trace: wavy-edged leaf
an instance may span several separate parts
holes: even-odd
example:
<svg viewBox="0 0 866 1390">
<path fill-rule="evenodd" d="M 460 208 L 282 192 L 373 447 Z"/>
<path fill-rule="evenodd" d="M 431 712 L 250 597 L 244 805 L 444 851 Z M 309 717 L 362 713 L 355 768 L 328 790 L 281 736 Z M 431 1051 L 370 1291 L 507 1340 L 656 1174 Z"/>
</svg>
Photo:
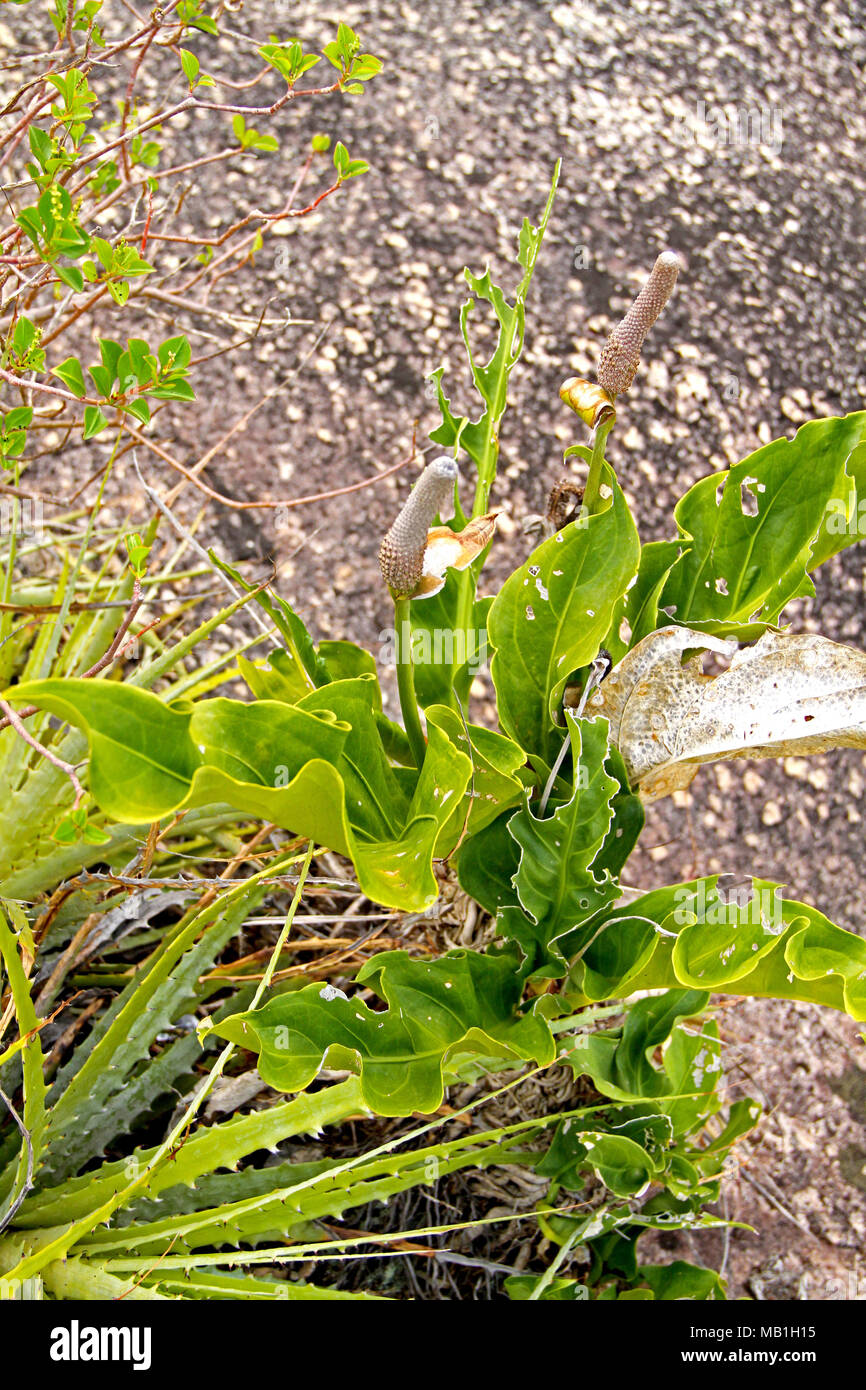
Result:
<svg viewBox="0 0 866 1390">
<path fill-rule="evenodd" d="M 363 890 L 376 901 L 410 910 L 424 910 L 438 895 L 431 860 L 440 830 L 466 789 L 472 765 L 435 726 L 431 727 L 425 761 L 414 785 L 388 765 L 375 722 L 378 686 L 368 675 L 313 690 L 295 705 L 265 699 L 251 704 L 221 698 L 168 706 L 152 693 L 114 682 L 76 679 L 36 681 L 12 688 L 13 698 L 33 701 L 85 731 L 91 744 L 90 789 L 99 807 L 116 821 L 147 823 L 187 807 L 225 803 L 250 815 L 262 817 L 352 858 Z"/>
<path fill-rule="evenodd" d="M 724 897 L 716 876 L 668 887 L 639 897 L 608 916 L 591 948 L 574 965 L 567 988 L 570 998 L 581 1001 L 598 998 L 586 965 L 609 932 L 617 938 L 606 954 L 605 998 L 646 989 L 669 989 L 685 986 L 736 995 L 794 999 L 836 1008 L 858 1021 L 866 1020 L 866 944 L 861 938 L 838 927 L 810 905 L 783 898 L 777 885 L 758 880 Z"/>
<path fill-rule="evenodd" d="M 546 1024 L 533 1013 L 517 1014 L 522 988 L 511 956 L 486 956 L 458 949 L 433 962 L 413 960 L 404 952 L 388 952 L 369 960 L 356 978 L 385 1000 L 389 1008 L 378 1012 L 319 983 L 273 999 L 258 1010 L 234 1016 L 216 1026 L 219 1034 L 259 1054 L 259 1071 L 266 1082 L 280 1090 L 297 1091 L 310 1084 L 323 1065 L 359 1067 L 363 1100 L 374 1112 L 390 1116 L 433 1111 L 441 1104 L 445 1082 L 442 1073 L 458 1054 L 479 1054 L 513 1061 L 530 1058 L 541 1064 L 551 1061 L 555 1050 Z"/>
<path fill-rule="evenodd" d="M 454 710 L 446 706 L 434 705 L 425 710 L 428 732 L 431 724 L 438 728 L 454 747 L 471 760 L 472 773 L 464 800 L 457 805 L 442 830 L 436 852 L 437 859 L 443 857 L 452 850 L 464 833 L 471 837 L 483 830 L 507 808 L 516 805 L 522 793 L 523 783 L 518 774 L 525 764 L 524 751 L 504 735 L 474 724 L 466 724 Z"/>
<path fill-rule="evenodd" d="M 609 833 L 613 817 L 612 799 L 620 786 L 604 766 L 609 752 L 606 720 L 580 721 L 568 712 L 567 717 L 573 768 L 573 790 L 569 799 L 544 818 L 537 817 L 528 802 L 508 821 L 508 832 L 520 847 L 520 859 L 512 882 L 524 914 L 505 909 L 498 922 L 505 934 L 517 940 L 526 956 L 526 968 L 530 973 L 555 977 L 566 973 L 568 966 L 558 943 L 564 935 L 611 903 L 618 895 L 617 885 L 606 870 L 597 873 L 593 866 Z"/>
</svg>

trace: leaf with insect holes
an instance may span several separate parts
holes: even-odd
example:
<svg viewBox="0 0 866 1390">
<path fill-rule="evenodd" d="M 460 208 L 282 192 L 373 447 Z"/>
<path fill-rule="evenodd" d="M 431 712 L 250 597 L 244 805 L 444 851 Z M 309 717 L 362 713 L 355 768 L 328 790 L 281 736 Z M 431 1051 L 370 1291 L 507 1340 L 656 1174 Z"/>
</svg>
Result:
<svg viewBox="0 0 866 1390">
<path fill-rule="evenodd" d="M 364 1101 L 375 1113 L 389 1117 L 432 1112 L 443 1102 L 444 1072 L 456 1056 L 494 1058 L 506 1066 L 529 1058 L 544 1066 L 553 1060 L 555 1048 L 548 1027 L 532 1008 L 518 1013 L 522 990 L 511 956 L 454 950 L 434 961 L 412 960 L 406 951 L 391 951 L 372 957 L 357 974 L 356 981 L 384 999 L 390 1007 L 375 1012 L 360 998 L 351 998 L 320 982 L 270 999 L 263 1007 L 217 1022 L 215 1032 L 259 1054 L 258 1068 L 265 1082 L 282 1091 L 298 1091 L 308 1086 L 325 1064 L 359 1071 Z"/>
<path fill-rule="evenodd" d="M 783 898 L 778 885 L 757 879 L 724 894 L 716 876 L 654 890 L 611 912 L 601 923 L 592 942 L 579 953 L 563 992 L 574 1006 L 642 991 L 686 987 L 739 996 L 793 999 L 843 1010 L 858 1021 L 866 1020 L 866 941 L 835 925 L 809 904 Z M 593 1073 L 598 1088 L 611 1095 L 599 1081 Z"/>
<path fill-rule="evenodd" d="M 586 713 L 603 715 L 611 721 L 611 737 L 623 756 L 631 783 L 638 786 L 644 801 L 651 801 L 688 786 L 702 763 L 737 758 L 765 758 L 823 752 L 842 747 L 866 748 L 866 654 L 812 634 L 767 633 L 754 645 L 737 651 L 737 644 L 685 628 L 667 627 L 650 634 L 625 657 L 590 698 Z M 718 676 L 703 675 L 701 654 L 682 662 L 687 649 L 708 650 L 732 658 L 729 668 Z"/>
<path fill-rule="evenodd" d="M 488 630 L 493 647 L 492 676 L 497 693 L 500 722 L 504 730 L 530 753 L 539 754 L 551 763 L 562 742 L 562 730 L 554 722 L 565 684 L 571 674 L 593 661 L 609 629 L 613 612 L 637 570 L 640 550 L 636 529 L 623 495 L 611 471 L 606 469 L 606 480 L 612 491 L 602 510 L 589 517 L 572 522 L 543 543 L 505 583 L 489 611 Z"/>
<path fill-rule="evenodd" d="M 703 478 L 687 492 L 674 509 L 684 551 L 669 573 L 657 606 L 678 623 L 742 640 L 758 636 L 792 598 L 816 593 L 807 573 L 839 550 L 863 537 L 866 521 L 859 530 L 866 480 L 866 411 L 844 417 L 808 421 L 792 439 L 780 438 L 761 448 L 728 471 Z"/>
</svg>

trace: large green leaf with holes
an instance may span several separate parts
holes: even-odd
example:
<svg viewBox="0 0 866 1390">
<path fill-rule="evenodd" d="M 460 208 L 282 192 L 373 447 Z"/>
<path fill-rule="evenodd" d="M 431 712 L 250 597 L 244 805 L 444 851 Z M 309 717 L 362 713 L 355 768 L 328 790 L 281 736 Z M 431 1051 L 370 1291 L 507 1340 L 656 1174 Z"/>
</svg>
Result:
<svg viewBox="0 0 866 1390">
<path fill-rule="evenodd" d="M 457 949 L 434 961 L 412 960 L 405 951 L 388 952 L 371 959 L 357 975 L 357 983 L 373 990 L 389 1007 L 378 1011 L 328 985 L 316 984 L 273 998 L 260 1009 L 234 1016 L 216 1025 L 219 1034 L 258 1054 L 260 1074 L 269 1084 L 282 1091 L 300 1091 L 312 1081 L 324 1065 L 359 1071 L 363 1100 L 378 1114 L 395 1116 L 436 1110 L 443 1100 L 444 1073 L 463 1057 L 494 1059 L 501 1067 L 529 1058 L 544 1066 L 554 1058 L 554 1045 L 546 1023 L 532 1011 L 517 1012 L 523 990 L 511 955 L 485 955 Z"/>
<path fill-rule="evenodd" d="M 610 470 L 605 473 L 611 493 L 603 510 L 595 515 L 574 521 L 536 549 L 525 564 L 509 577 L 491 607 L 487 627 L 495 650 L 491 669 L 498 699 L 499 718 L 503 728 L 521 747 L 552 762 L 563 735 L 553 724 L 567 678 L 594 659 L 610 627 L 615 608 L 637 571 L 640 551 L 637 532 L 624 497 Z"/>
<path fill-rule="evenodd" d="M 858 1021 L 866 1020 L 866 941 L 838 927 L 809 904 L 783 898 L 778 885 L 755 879 L 727 894 L 720 890 L 717 876 L 663 888 L 639 897 L 610 913 L 597 931 L 594 939 L 573 963 L 565 991 L 575 1003 L 629 994 L 644 989 L 685 987 L 735 995 L 785 998 L 826 1005 L 843 1011 Z"/>
<path fill-rule="evenodd" d="M 845 546 L 861 538 L 859 503 L 866 489 L 866 411 L 844 417 L 810 421 L 792 439 L 780 438 L 761 448 L 728 471 L 701 479 L 679 502 L 674 513 L 685 550 L 666 579 L 658 605 L 680 624 L 746 639 L 760 634 L 792 598 L 816 592 L 807 572 Z"/>
</svg>

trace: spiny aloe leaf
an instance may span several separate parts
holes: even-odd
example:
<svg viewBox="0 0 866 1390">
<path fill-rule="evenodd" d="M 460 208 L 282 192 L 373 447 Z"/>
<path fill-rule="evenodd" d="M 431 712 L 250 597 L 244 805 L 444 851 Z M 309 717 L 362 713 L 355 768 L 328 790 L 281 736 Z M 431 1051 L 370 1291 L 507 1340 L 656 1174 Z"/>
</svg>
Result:
<svg viewBox="0 0 866 1390">
<path fill-rule="evenodd" d="M 793 597 L 816 593 L 807 571 L 837 550 L 861 537 L 856 528 L 834 535 L 834 502 L 846 510 L 851 504 L 851 488 L 861 496 L 865 459 L 859 447 L 866 439 L 866 411 L 844 417 L 810 421 L 792 439 L 779 438 L 755 452 L 729 471 L 703 478 L 679 501 L 674 515 L 686 546 L 664 586 L 659 606 L 679 623 L 745 639 L 759 635 Z"/>
<path fill-rule="evenodd" d="M 181 1016 L 194 996 L 200 975 L 207 970 L 229 939 L 239 931 L 250 912 L 260 903 L 263 891 L 253 883 L 238 901 L 214 905 L 203 913 L 189 916 L 166 934 L 156 951 L 98 1021 L 86 1043 L 79 1047 L 57 1077 L 52 1091 L 40 1185 L 57 1183 L 77 1172 L 91 1158 L 101 1153 L 131 1116 L 146 1109 L 163 1072 L 158 1062 L 145 1069 L 143 1078 L 132 1075 L 140 1062 L 149 1058 L 156 1035 Z M 167 1086 L 174 1079 L 162 1077 Z"/>
<path fill-rule="evenodd" d="M 170 706 L 149 692 L 114 682 L 94 680 L 47 680 L 16 686 L 9 694 L 15 699 L 35 702 L 85 731 L 91 746 L 90 789 L 100 808 L 115 820 L 139 824 L 188 807 L 223 803 L 311 838 L 352 858 L 363 890 L 376 901 L 410 910 L 424 910 L 438 894 L 430 860 L 441 829 L 465 791 L 472 765 L 435 726 L 431 727 L 425 763 L 413 786 L 387 763 L 374 719 L 377 686 L 368 676 L 329 684 L 294 704 L 265 700 L 250 704 L 220 698 Z"/>
<path fill-rule="evenodd" d="M 413 1187 L 429 1184 L 446 1175 L 468 1167 L 482 1168 L 511 1160 L 514 1140 L 496 1131 L 481 1137 L 473 1135 L 443 1144 L 366 1159 L 360 1156 L 343 1164 L 330 1164 L 321 1175 L 218 1206 L 95 1231 L 83 1237 L 80 1246 L 90 1256 L 115 1256 L 110 1262 L 112 1268 L 134 1269 L 139 1263 L 139 1252 L 168 1255 L 170 1261 L 182 1262 L 181 1252 L 209 1246 L 241 1243 L 256 1245 L 266 1240 L 291 1238 L 293 1242 L 321 1239 L 321 1231 L 311 1230 L 311 1222 L 342 1218 L 347 1211 L 390 1198 Z"/>
<path fill-rule="evenodd" d="M 22 1122 L 27 1133 L 27 1142 L 22 1139 L 18 1163 L 0 1177 L 0 1195 L 5 1199 L 0 1205 L 0 1217 L 8 1220 L 9 1212 L 26 1191 L 31 1172 L 38 1164 L 42 1155 L 46 1118 L 45 1100 L 46 1090 L 43 1074 L 43 1056 L 39 1031 L 39 1023 L 31 997 L 30 988 L 21 953 L 29 941 L 31 957 L 35 950 L 26 917 L 17 904 L 5 903 L 6 909 L 18 929 L 18 939 L 8 925 L 4 912 L 0 908 L 0 959 L 4 965 L 20 1037 L 29 1036 L 21 1054 L 24 1100 Z"/>
<path fill-rule="evenodd" d="M 491 672 L 497 692 L 500 722 L 507 733 L 528 752 L 539 754 L 550 764 L 562 738 L 553 725 L 567 678 L 594 658 L 609 629 L 614 609 L 638 568 L 639 544 L 634 522 L 612 473 L 607 469 L 607 479 L 614 493 L 604 511 L 571 523 L 535 550 L 527 563 L 509 577 L 491 608 L 487 627 L 495 650 Z"/>
<path fill-rule="evenodd" d="M 624 759 L 632 783 L 639 785 L 644 800 L 651 801 L 690 784 L 701 763 L 742 757 L 761 758 L 824 752 L 837 747 L 866 747 L 866 655 L 813 634 L 765 633 L 755 645 L 736 652 L 736 644 L 680 627 L 667 627 L 654 632 L 628 653 L 589 700 L 587 709 L 610 718 L 612 737 Z M 702 675 L 700 655 L 682 665 L 686 648 L 706 648 L 733 657 L 728 670 L 713 678 Z"/>
<path fill-rule="evenodd" d="M 356 1077 L 312 1094 L 304 1094 L 269 1108 L 213 1125 L 199 1127 L 167 1163 L 152 1171 L 147 1186 L 148 1199 L 152 1201 L 165 1192 L 195 1193 L 197 1182 L 221 1169 L 235 1169 L 241 1159 L 257 1151 L 271 1148 L 297 1134 L 317 1134 L 324 1126 L 366 1113 Z M 30 1196 L 19 1213 L 17 1224 L 23 1227 L 45 1227 L 81 1219 L 128 1185 L 130 1171 L 142 1170 L 152 1160 L 158 1149 L 137 1150 L 129 1158 L 106 1163 L 86 1174 Z"/>
<path fill-rule="evenodd" d="M 145 1281 L 146 1286 L 155 1288 L 169 1296 L 189 1299 L 247 1301 L 389 1301 L 382 1296 L 370 1293 L 341 1290 L 286 1279 L 269 1279 L 238 1275 L 228 1272 L 211 1273 L 198 1270 L 187 1273 L 154 1274 Z"/>
<path fill-rule="evenodd" d="M 511 956 L 487 956 L 458 949 L 431 963 L 412 959 L 404 952 L 387 952 L 370 960 L 356 978 L 386 1000 L 389 1009 L 378 1012 L 319 983 L 273 999 L 258 1010 L 234 1016 L 217 1025 L 219 1034 L 259 1054 L 259 1071 L 266 1082 L 280 1090 L 297 1091 L 310 1084 L 324 1064 L 359 1068 L 363 1099 L 378 1114 L 395 1115 L 434 1111 L 441 1103 L 444 1089 L 443 1071 L 459 1052 L 516 1060 L 531 1057 L 541 1064 L 551 1061 L 555 1050 L 546 1024 L 533 1013 L 517 1015 L 522 988 Z"/>
</svg>

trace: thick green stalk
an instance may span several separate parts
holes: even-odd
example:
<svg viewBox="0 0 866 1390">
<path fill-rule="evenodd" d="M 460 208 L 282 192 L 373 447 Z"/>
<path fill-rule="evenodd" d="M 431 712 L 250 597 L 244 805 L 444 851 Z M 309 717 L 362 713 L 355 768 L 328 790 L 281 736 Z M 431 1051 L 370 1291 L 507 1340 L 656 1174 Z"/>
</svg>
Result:
<svg viewBox="0 0 866 1390">
<path fill-rule="evenodd" d="M 426 742 L 422 728 L 415 690 L 411 648 L 411 631 L 410 600 L 406 598 L 395 598 L 396 664 L 399 699 L 405 728 L 415 764 L 420 770 L 426 754 Z"/>
<path fill-rule="evenodd" d="M 594 433 L 591 459 L 583 501 L 586 514 L 592 515 L 597 508 L 605 458 L 605 452 L 606 440 L 613 423 L 611 419 L 599 423 Z"/>
</svg>

